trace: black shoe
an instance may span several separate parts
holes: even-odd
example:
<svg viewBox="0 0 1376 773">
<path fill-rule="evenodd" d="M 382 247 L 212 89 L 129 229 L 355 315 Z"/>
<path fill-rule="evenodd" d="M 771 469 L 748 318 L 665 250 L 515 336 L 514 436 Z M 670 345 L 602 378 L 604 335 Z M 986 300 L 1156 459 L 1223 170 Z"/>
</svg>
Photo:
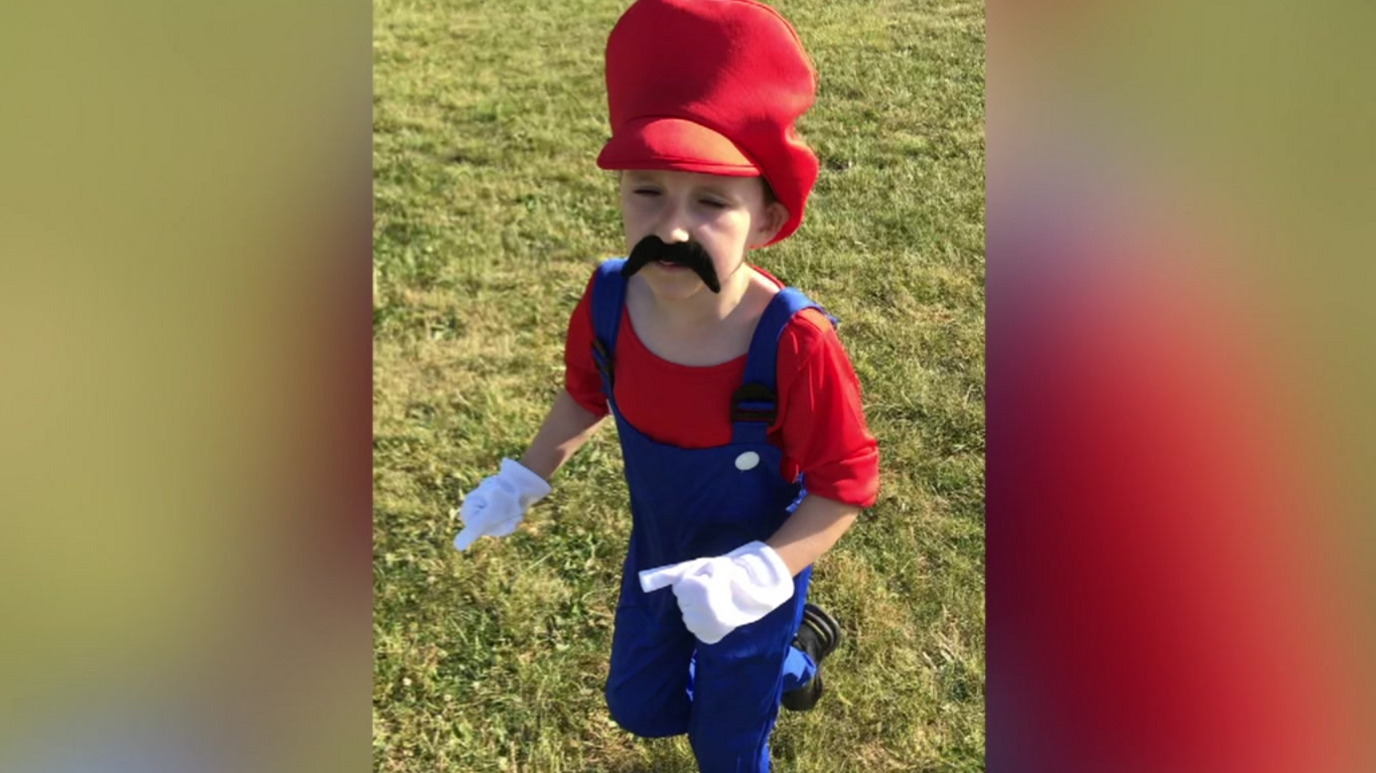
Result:
<svg viewBox="0 0 1376 773">
<path fill-rule="evenodd" d="M 842 635 L 839 623 L 824 611 L 812 604 L 806 604 L 801 625 L 792 644 L 807 653 L 818 667 L 812 679 L 798 688 L 782 693 L 782 707 L 794 711 L 807 711 L 813 708 L 823 692 L 823 682 L 819 667 L 824 659 L 833 652 L 840 643 Z"/>
</svg>

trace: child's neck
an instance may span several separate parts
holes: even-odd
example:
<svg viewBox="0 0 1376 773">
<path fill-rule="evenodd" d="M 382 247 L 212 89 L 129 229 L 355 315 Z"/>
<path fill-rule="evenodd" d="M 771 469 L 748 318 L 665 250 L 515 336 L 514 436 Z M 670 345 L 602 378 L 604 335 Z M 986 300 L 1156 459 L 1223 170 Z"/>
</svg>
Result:
<svg viewBox="0 0 1376 773">
<path fill-rule="evenodd" d="M 658 298 L 643 284 L 627 298 L 628 310 L 637 336 L 643 345 L 660 358 L 678 364 L 692 366 L 710 366 L 729 361 L 747 353 L 757 320 L 778 288 L 747 265 L 743 265 L 724 280 L 719 294 L 705 290 L 680 300 Z"/>
</svg>

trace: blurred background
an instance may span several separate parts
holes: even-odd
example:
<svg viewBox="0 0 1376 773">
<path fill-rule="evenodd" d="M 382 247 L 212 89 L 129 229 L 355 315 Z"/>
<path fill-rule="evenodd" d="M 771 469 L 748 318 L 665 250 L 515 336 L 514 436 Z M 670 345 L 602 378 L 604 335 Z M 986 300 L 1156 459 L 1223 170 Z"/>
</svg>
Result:
<svg viewBox="0 0 1376 773">
<path fill-rule="evenodd" d="M 0 544 L 0 769 L 8 771 L 339 771 L 367 766 L 370 668 L 369 429 L 370 11 L 366 4 L 250 2 L 225 5 L 8 3 L 0 14 L 0 265 L 0 512 L 4 523 Z"/>
<path fill-rule="evenodd" d="M 1089 771 L 1373 770 L 1372 642 L 1373 448 L 1372 188 L 1370 48 L 1360 41 L 1373 10 L 1359 3 L 1017 3 L 989 3 L 987 119 L 988 393 L 988 759 L 990 770 Z"/>
</svg>

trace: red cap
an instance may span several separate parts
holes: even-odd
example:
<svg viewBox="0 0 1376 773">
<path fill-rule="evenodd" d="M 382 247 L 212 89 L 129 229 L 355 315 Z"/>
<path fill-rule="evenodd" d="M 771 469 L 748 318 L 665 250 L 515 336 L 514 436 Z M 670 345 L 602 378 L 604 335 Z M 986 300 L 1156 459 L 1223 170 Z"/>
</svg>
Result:
<svg viewBox="0 0 1376 773">
<path fill-rule="evenodd" d="M 612 136 L 596 160 L 601 169 L 662 169 L 730 176 L 764 176 L 790 216 L 771 244 L 791 235 L 801 223 L 806 202 L 818 174 L 818 160 L 795 131 L 794 122 L 814 103 L 817 75 L 795 31 L 774 9 L 753 0 L 637 0 L 622 16 L 610 34 L 606 52 L 606 74 Z"/>
</svg>

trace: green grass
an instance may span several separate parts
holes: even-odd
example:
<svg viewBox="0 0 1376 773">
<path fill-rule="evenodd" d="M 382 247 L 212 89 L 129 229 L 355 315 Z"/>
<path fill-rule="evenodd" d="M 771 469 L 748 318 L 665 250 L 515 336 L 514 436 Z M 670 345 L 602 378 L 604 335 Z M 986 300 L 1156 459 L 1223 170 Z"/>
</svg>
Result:
<svg viewBox="0 0 1376 773">
<path fill-rule="evenodd" d="M 598 259 L 624 252 L 613 179 L 592 163 L 607 134 L 601 60 L 606 36 L 627 1 L 375 0 L 374 606 L 374 765 L 378 771 L 592 771 L 693 771 L 686 740 L 640 741 L 613 727 L 602 700 L 617 580 L 630 522 L 614 428 L 607 425 L 556 477 L 554 494 L 532 510 L 518 533 L 458 555 L 451 546 L 458 495 L 525 449 L 561 384 L 563 335 L 569 314 Z M 818 102 L 799 127 L 824 164 L 801 232 L 752 258 L 833 311 L 861 381 L 883 462 L 881 499 L 816 567 L 813 595 L 844 622 L 849 642 L 827 663 L 828 695 L 813 713 L 782 715 L 773 741 L 777 769 L 790 772 L 971 771 L 984 769 L 984 517 L 983 6 L 966 0 L 910 1 L 790 0 L 776 4 L 799 30 L 822 75 Z"/>
</svg>

